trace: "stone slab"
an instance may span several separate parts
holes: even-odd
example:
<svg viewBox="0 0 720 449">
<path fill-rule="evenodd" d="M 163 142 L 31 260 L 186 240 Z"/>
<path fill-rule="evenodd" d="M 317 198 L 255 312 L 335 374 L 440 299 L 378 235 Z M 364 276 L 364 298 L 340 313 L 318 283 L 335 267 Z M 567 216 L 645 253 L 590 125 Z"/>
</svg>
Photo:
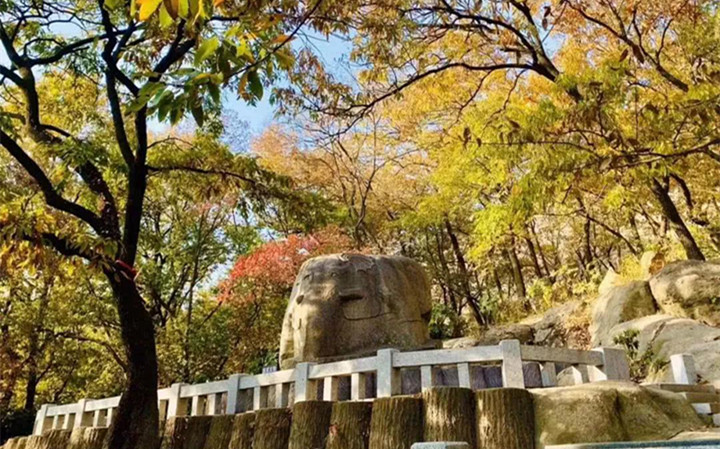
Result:
<svg viewBox="0 0 720 449">
<path fill-rule="evenodd" d="M 556 445 L 546 446 L 546 449 L 659 449 L 664 448 L 687 449 L 720 449 L 720 439 L 715 440 L 687 441 L 665 441 L 643 442 L 625 442 L 603 443 L 576 444 L 564 445 Z"/>
<path fill-rule="evenodd" d="M 469 444 L 464 442 L 424 442 L 422 443 L 416 443 L 411 446 L 411 449 L 470 449 Z"/>
</svg>

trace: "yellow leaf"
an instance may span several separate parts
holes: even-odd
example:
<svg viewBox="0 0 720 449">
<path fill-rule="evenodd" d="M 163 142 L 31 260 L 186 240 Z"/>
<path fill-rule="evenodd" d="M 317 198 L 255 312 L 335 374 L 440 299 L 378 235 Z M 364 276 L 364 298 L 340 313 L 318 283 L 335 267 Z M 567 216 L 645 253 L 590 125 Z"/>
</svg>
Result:
<svg viewBox="0 0 720 449">
<path fill-rule="evenodd" d="M 162 0 L 142 0 L 140 7 L 139 20 L 144 21 L 148 20 L 152 15 L 158 8 Z"/>
<path fill-rule="evenodd" d="M 174 19 L 168 11 L 164 3 L 160 8 L 160 13 L 159 18 L 160 24 L 162 28 L 166 28 L 170 26 L 174 23 Z"/>
<path fill-rule="evenodd" d="M 213 4 L 216 8 L 217 7 L 223 4 L 224 2 L 224 0 L 214 0 Z"/>
<path fill-rule="evenodd" d="M 189 7 L 189 0 L 178 0 L 178 15 L 183 18 L 187 18 L 188 17 Z"/>
</svg>

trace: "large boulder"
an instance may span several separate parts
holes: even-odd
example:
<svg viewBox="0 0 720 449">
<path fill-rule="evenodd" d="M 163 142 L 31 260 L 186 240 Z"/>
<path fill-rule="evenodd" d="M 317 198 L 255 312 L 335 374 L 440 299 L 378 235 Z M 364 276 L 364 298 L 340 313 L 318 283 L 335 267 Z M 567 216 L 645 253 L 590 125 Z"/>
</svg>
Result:
<svg viewBox="0 0 720 449">
<path fill-rule="evenodd" d="M 581 348 L 587 346 L 586 328 L 580 329 L 572 324 L 577 318 L 584 313 L 584 305 L 582 301 L 571 301 L 552 308 L 547 311 L 538 319 L 523 321 L 528 324 L 533 328 L 533 344 L 543 346 Z"/>
<path fill-rule="evenodd" d="M 346 357 L 364 355 L 386 346 L 401 349 L 418 349 L 429 345 L 428 323 L 431 309 L 430 282 L 421 265 L 410 259 L 398 256 L 372 256 L 353 254 L 340 254 L 313 258 L 304 263 L 298 274 L 285 316 L 281 335 L 280 356 L 281 366 L 287 369 L 303 361 L 321 362 Z"/>
<path fill-rule="evenodd" d="M 679 394 L 648 388 L 625 382 L 598 382 L 570 387 L 531 390 L 534 399 L 536 442 L 536 448 L 541 449 L 548 445 L 555 445 L 599 442 L 665 440 L 683 432 L 702 428 L 703 424 L 691 405 Z"/>
<path fill-rule="evenodd" d="M 720 325 L 720 263 L 687 260 L 670 263 L 651 278 L 649 282 L 652 294 L 662 310 L 666 313 L 675 316 L 693 318 L 715 326 Z"/>
<path fill-rule="evenodd" d="M 529 344 L 533 342 L 534 336 L 534 331 L 532 326 L 525 324 L 509 324 L 503 325 L 492 326 L 479 330 L 477 336 L 469 337 L 463 337 L 442 341 L 442 347 L 446 349 L 462 349 L 477 346 L 496 345 L 503 340 L 518 340 L 522 344 Z"/>
<path fill-rule="evenodd" d="M 613 327 L 621 323 L 656 313 L 657 307 L 648 283 L 644 281 L 636 281 L 628 284 L 609 288 L 595 301 L 592 312 L 591 323 L 589 329 L 593 346 L 598 346 L 600 342 L 608 340 L 608 335 Z"/>
<path fill-rule="evenodd" d="M 703 379 L 710 381 L 720 379 L 720 329 L 686 318 L 679 318 L 668 315 L 658 314 L 640 318 L 620 324 L 612 328 L 600 345 L 612 345 L 614 337 L 630 330 L 636 330 L 640 354 L 651 348 L 656 357 L 668 361 L 671 355 L 685 353 L 693 355 L 698 373 Z M 670 373 L 667 368 L 652 380 L 665 381 L 671 381 Z"/>
</svg>

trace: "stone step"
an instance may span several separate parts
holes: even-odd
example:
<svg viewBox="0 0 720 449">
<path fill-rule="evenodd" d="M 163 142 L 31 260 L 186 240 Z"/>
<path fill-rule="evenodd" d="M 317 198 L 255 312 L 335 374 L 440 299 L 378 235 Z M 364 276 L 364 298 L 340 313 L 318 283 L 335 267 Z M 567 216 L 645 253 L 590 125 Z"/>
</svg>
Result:
<svg viewBox="0 0 720 449">
<path fill-rule="evenodd" d="M 698 414 L 709 415 L 720 414 L 720 402 L 716 402 L 714 403 L 693 403 L 692 405 Z"/>
<path fill-rule="evenodd" d="M 679 393 L 684 397 L 691 403 L 695 404 L 700 403 L 711 403 L 720 402 L 720 396 L 716 393 L 705 393 L 689 392 Z"/>
<path fill-rule="evenodd" d="M 720 427 L 720 414 L 714 414 L 713 417 L 713 425 L 717 427 Z"/>
<path fill-rule="evenodd" d="M 709 384 L 695 385 L 680 384 L 670 383 L 654 383 L 652 384 L 647 384 L 643 385 L 653 388 L 658 388 L 663 390 L 668 391 L 679 393 L 687 392 L 704 393 L 716 393 L 716 389 L 714 385 Z"/>
</svg>

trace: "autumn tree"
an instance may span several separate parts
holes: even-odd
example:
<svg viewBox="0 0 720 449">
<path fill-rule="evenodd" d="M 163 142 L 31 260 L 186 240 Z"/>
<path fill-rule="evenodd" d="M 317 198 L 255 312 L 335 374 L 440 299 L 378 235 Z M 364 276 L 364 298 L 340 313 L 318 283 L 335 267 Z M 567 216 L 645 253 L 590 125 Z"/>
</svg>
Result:
<svg viewBox="0 0 720 449">
<path fill-rule="evenodd" d="M 55 249 L 62 256 L 82 259 L 101 270 L 114 295 L 127 361 L 127 385 L 106 443 L 109 448 L 155 447 L 157 443 L 157 360 L 152 319 L 137 281 L 137 258 L 150 176 L 175 171 L 237 179 L 248 192 L 270 192 L 269 181 L 243 159 L 215 146 L 215 157 L 205 161 L 183 157 L 173 162 L 171 149 L 150 131 L 151 119 L 176 123 L 189 113 L 202 127 L 211 127 L 222 100 L 221 89 L 229 85 L 246 101 L 253 104 L 264 95 L 264 89 L 294 64 L 292 38 L 310 25 L 329 33 L 330 28 L 314 20 L 316 14 L 332 15 L 332 3 L 307 5 L 294 2 L 269 2 L 250 6 L 241 2 L 173 1 L 82 1 L 0 2 L 0 40 L 7 58 L 0 66 L 4 96 L 0 143 L 39 193 L 25 207 L 8 210 L 0 220 L 4 242 L 26 241 Z M 69 86 L 52 95 L 46 84 L 54 79 Z M 89 88 L 76 98 L 73 89 L 83 83 Z M 210 165 L 221 159 L 222 167 Z"/>
</svg>

